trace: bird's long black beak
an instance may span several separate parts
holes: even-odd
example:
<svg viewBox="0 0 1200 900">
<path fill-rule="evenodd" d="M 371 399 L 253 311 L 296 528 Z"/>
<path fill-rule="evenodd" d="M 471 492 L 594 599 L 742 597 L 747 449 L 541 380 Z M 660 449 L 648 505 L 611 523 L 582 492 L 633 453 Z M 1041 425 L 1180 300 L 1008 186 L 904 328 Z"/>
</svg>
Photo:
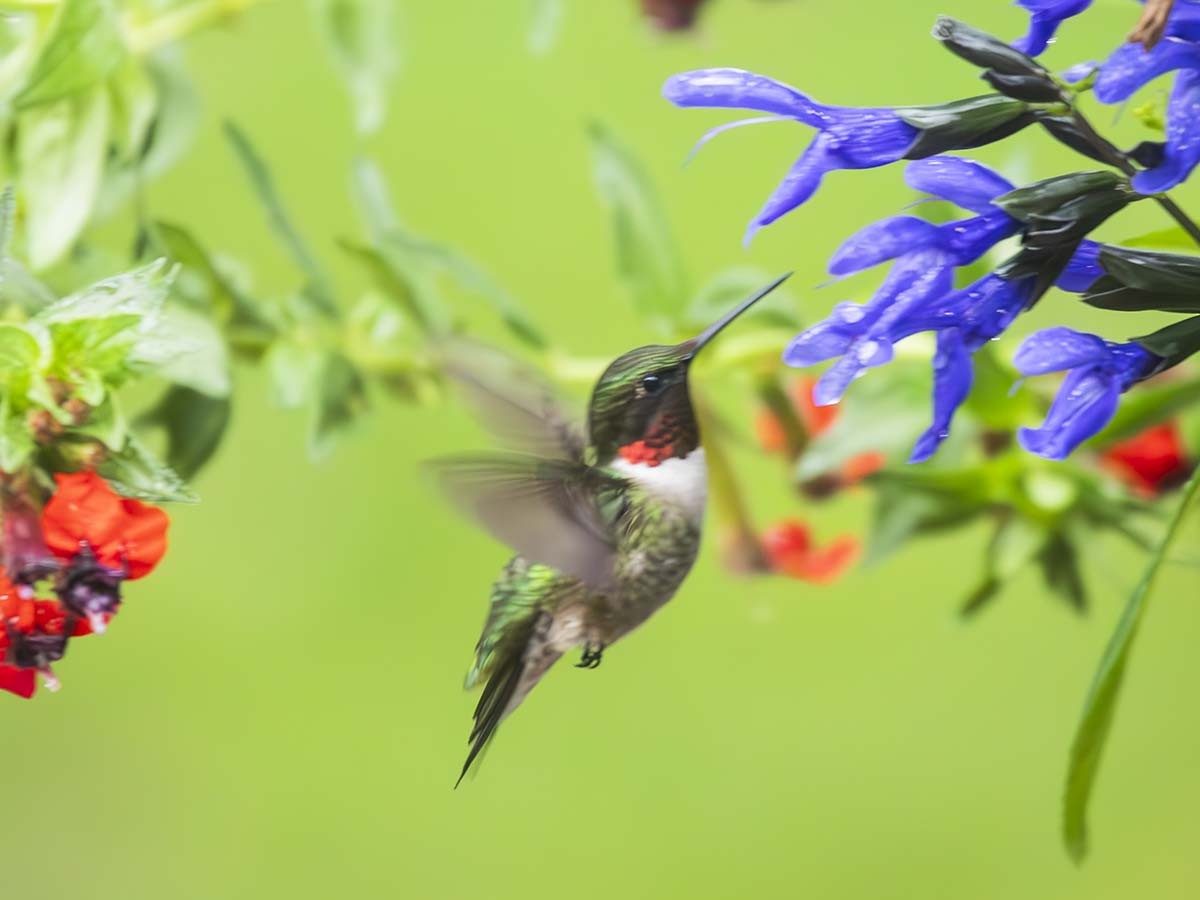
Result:
<svg viewBox="0 0 1200 900">
<path fill-rule="evenodd" d="M 789 278 L 793 273 L 789 272 L 782 275 L 768 285 L 759 290 L 717 321 L 704 330 L 701 334 L 687 342 L 687 359 L 691 360 L 718 334 L 726 327 L 755 304 L 773 291 Z"/>
</svg>

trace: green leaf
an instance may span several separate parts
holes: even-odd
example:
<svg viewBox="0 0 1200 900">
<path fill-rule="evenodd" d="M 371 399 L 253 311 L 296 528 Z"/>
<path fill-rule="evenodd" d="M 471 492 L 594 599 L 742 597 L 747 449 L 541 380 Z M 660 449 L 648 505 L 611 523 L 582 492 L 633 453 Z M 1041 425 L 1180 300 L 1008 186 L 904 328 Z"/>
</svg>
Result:
<svg viewBox="0 0 1200 900">
<path fill-rule="evenodd" d="M 9 395 L 7 391 L 0 393 L 0 472 L 13 473 L 19 470 L 32 454 L 35 448 L 34 440 L 22 416 L 13 414 Z"/>
<path fill-rule="evenodd" d="M 1138 336 L 1135 340 L 1163 360 L 1159 370 L 1172 367 L 1188 359 L 1200 351 L 1200 316 L 1194 316 L 1166 326 L 1148 335 Z"/>
<path fill-rule="evenodd" d="M 229 397 L 215 397 L 178 385 L 170 388 L 155 407 L 139 419 L 141 425 L 157 425 L 165 430 L 167 438 L 167 463 L 184 479 L 192 479 L 212 457 L 220 445 L 231 418 L 231 403 Z"/>
<path fill-rule="evenodd" d="M 1187 518 L 1200 511 L 1200 470 L 1192 476 L 1170 523 L 1129 600 L 1105 651 L 1092 682 L 1070 753 L 1063 802 L 1062 834 L 1067 851 L 1076 862 L 1082 862 L 1088 851 L 1087 811 L 1092 791 L 1107 738 L 1110 731 L 1130 654 L 1161 569 Z"/>
<path fill-rule="evenodd" d="M 984 513 L 986 508 L 981 504 L 971 502 L 955 495 L 922 490 L 907 482 L 894 480 L 885 473 L 876 477 L 876 503 L 868 538 L 864 565 L 876 565 L 911 539 L 956 527 Z"/>
<path fill-rule="evenodd" d="M 1060 595 L 1070 606 L 1080 613 L 1086 612 L 1088 605 L 1088 598 L 1080 563 L 1079 553 L 1076 545 L 1067 534 L 1059 531 L 1051 535 L 1038 554 L 1038 563 L 1042 571 L 1047 588 L 1053 593 Z"/>
<path fill-rule="evenodd" d="M 1047 537 L 1045 530 L 1038 524 L 1017 514 L 1011 514 L 999 523 L 988 546 L 983 581 L 967 598 L 959 611 L 962 616 L 969 617 L 978 613 L 1003 587 L 1010 580 L 1030 563 L 1046 543 Z"/>
<path fill-rule="evenodd" d="M 397 68 L 394 10 L 394 0 L 311 0 L 317 24 L 335 63 L 345 81 L 354 102 L 357 128 L 360 134 L 373 134 L 382 124 L 386 114 L 388 84 Z"/>
<path fill-rule="evenodd" d="M 721 270 L 702 286 L 687 306 L 680 323 L 687 331 L 700 331 L 726 313 L 738 303 L 771 281 L 771 276 L 762 269 L 751 266 L 736 266 Z M 782 327 L 797 331 L 800 327 L 799 321 L 789 307 L 794 304 L 785 290 L 777 290 L 772 296 L 754 307 L 740 319 L 739 324 L 754 321 L 774 327 Z"/>
<path fill-rule="evenodd" d="M 388 299 L 395 308 L 401 311 L 426 334 L 437 334 L 446 332 L 446 322 L 437 320 L 444 319 L 442 312 L 429 309 L 428 294 L 420 289 L 399 266 L 384 252 L 346 240 L 340 240 L 339 245 L 350 257 L 361 264 L 384 297 Z"/>
<path fill-rule="evenodd" d="M 1200 291 L 1200 258 L 1192 255 L 1143 250 L 1132 250 L 1111 245 L 1101 245 L 1099 257 L 1102 268 L 1121 283 L 1130 287 L 1146 291 L 1193 295 Z"/>
<path fill-rule="evenodd" d="M 267 214 L 270 225 L 284 247 L 307 278 L 304 294 L 317 310 L 332 318 L 338 315 L 331 282 L 295 226 L 285 208 L 266 163 L 257 152 L 243 131 L 228 120 L 225 124 L 226 134 L 245 171 L 248 178 Z"/>
<path fill-rule="evenodd" d="M 129 497 L 150 502 L 197 502 L 198 498 L 175 471 L 158 459 L 135 437 L 130 435 L 121 452 L 109 454 L 96 470 L 110 483 L 117 492 Z"/>
<path fill-rule="evenodd" d="M 321 357 L 317 351 L 309 347 L 303 347 L 286 338 L 280 338 L 270 345 L 266 353 L 263 362 L 271 383 L 273 400 L 283 409 L 295 409 L 305 405 L 314 394 L 317 376 L 321 366 Z"/>
<path fill-rule="evenodd" d="M 230 365 L 226 344 L 219 331 L 209 318 L 175 303 L 165 306 L 150 328 L 139 334 L 128 361 L 132 366 L 153 372 L 166 380 L 216 398 L 226 397 L 231 392 Z"/>
<path fill-rule="evenodd" d="M 93 409 L 87 422 L 82 426 L 69 425 L 68 430 L 69 434 L 88 438 L 99 442 L 111 450 L 120 451 L 125 445 L 129 436 L 128 422 L 115 396 L 110 393 L 99 406 Z"/>
<path fill-rule="evenodd" d="M 31 73 L 24 89 L 15 99 L 15 105 L 21 109 L 54 102 L 95 87 L 112 73 L 120 63 L 126 52 L 116 5 L 112 0 L 63 0 L 49 37 Z"/>
<path fill-rule="evenodd" d="M 317 400 L 316 413 L 310 438 L 310 454 L 316 459 L 323 459 L 329 454 L 335 437 L 350 428 L 367 409 L 366 385 L 359 372 L 349 360 L 340 353 L 334 352 L 327 355 L 322 367 L 317 387 Z"/>
<path fill-rule="evenodd" d="M 1122 246 L 1132 248 L 1171 249 L 1196 250 L 1196 242 L 1180 225 L 1153 231 L 1122 241 Z"/>
<path fill-rule="evenodd" d="M 107 150 L 110 104 L 107 89 L 100 87 L 28 110 L 18 118 L 15 151 L 20 189 L 26 212 L 26 255 L 33 270 L 41 270 L 58 261 L 70 250 L 88 222 L 98 194 Z"/>
<path fill-rule="evenodd" d="M 618 271 L 630 291 L 639 313 L 657 320 L 662 325 L 674 330 L 688 300 L 688 291 L 681 261 L 657 194 L 641 163 L 602 125 L 593 122 L 589 129 L 592 152 L 594 181 L 601 198 L 610 210 L 616 247 Z"/>
<path fill-rule="evenodd" d="M 43 310 L 33 319 L 34 323 L 45 325 L 68 322 L 81 319 L 102 319 L 111 316 L 132 316 L 143 318 L 156 315 L 161 309 L 175 275 L 175 267 L 169 267 L 164 259 L 159 259 L 145 265 L 99 281 L 57 302 Z"/>
<path fill-rule="evenodd" d="M 158 98 L 154 80 L 138 61 L 132 58 L 126 58 L 115 71 L 109 82 L 113 116 L 111 132 L 113 149 L 119 158 L 127 160 L 141 156 L 157 111 Z"/>
<path fill-rule="evenodd" d="M 1127 393 L 1121 402 L 1113 419 L 1091 442 L 1091 446 L 1100 449 L 1135 436 L 1150 427 L 1173 417 L 1200 402 L 1200 376 L 1191 374 L 1178 380 L 1163 382 L 1154 381 L 1142 383 Z"/>
<path fill-rule="evenodd" d="M 0 381 L 4 381 L 14 373 L 24 372 L 34 367 L 40 357 L 40 348 L 36 339 L 22 327 L 12 324 L 0 324 Z"/>
</svg>

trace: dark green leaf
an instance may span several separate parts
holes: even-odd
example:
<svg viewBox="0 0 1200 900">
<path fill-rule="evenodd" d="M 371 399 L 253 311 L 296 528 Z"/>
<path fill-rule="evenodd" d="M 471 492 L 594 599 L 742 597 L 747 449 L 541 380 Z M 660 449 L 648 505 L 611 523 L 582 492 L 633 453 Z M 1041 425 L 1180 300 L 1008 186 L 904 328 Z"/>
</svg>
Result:
<svg viewBox="0 0 1200 900">
<path fill-rule="evenodd" d="M 1060 531 L 1054 533 L 1040 550 L 1037 561 L 1042 571 L 1047 588 L 1053 593 L 1060 595 L 1070 606 L 1080 613 L 1086 612 L 1089 603 L 1080 564 L 1079 554 L 1075 544 L 1068 536 Z"/>
<path fill-rule="evenodd" d="M 1101 660 L 1090 689 L 1071 749 L 1063 801 L 1063 839 L 1069 854 L 1078 863 L 1084 859 L 1088 850 L 1087 810 L 1104 747 L 1112 724 L 1128 660 L 1158 576 L 1186 518 L 1195 516 L 1200 508 L 1200 470 L 1191 479 L 1164 536 L 1157 547 L 1127 605 Z"/>
<path fill-rule="evenodd" d="M 303 293 L 316 309 L 328 316 L 336 318 L 337 309 L 331 282 L 288 215 L 268 167 L 242 130 L 231 122 L 225 122 L 226 134 L 246 173 L 248 178 L 267 214 L 270 225 L 284 247 L 308 280 Z"/>
<path fill-rule="evenodd" d="M 96 470 L 119 492 L 126 496 L 150 502 L 196 502 L 198 498 L 174 470 L 159 460 L 135 437 L 130 435 L 122 452 L 109 454 Z"/>
<path fill-rule="evenodd" d="M 157 425 L 165 430 L 167 438 L 167 462 L 183 479 L 192 479 L 211 458 L 218 448 L 231 418 L 231 403 L 228 397 L 215 397 L 181 386 L 173 386 L 164 395 L 157 405 L 138 421 L 143 425 Z"/>
<path fill-rule="evenodd" d="M 1103 269 L 1115 279 L 1126 286 L 1144 291 L 1189 296 L 1193 305 L 1200 303 L 1200 256 L 1132 249 L 1109 245 L 1102 245 L 1100 251 L 1100 262 Z"/>
<path fill-rule="evenodd" d="M 110 75 L 120 63 L 126 53 L 116 4 L 111 0 L 63 0 L 48 39 L 22 91 L 15 99 L 15 105 L 20 109 L 57 101 L 96 86 Z"/>
<path fill-rule="evenodd" d="M 1150 334 L 1134 339 L 1140 344 L 1163 359 L 1159 371 L 1178 365 L 1200 351 L 1200 316 L 1194 316 L 1169 325 Z"/>
<path fill-rule="evenodd" d="M 619 273 L 629 289 L 639 312 L 657 320 L 668 328 L 676 327 L 688 299 L 687 286 L 681 262 L 657 194 L 641 163 L 602 125 L 594 122 L 589 129 L 592 152 L 594 181 L 600 196 L 611 212 Z"/>
</svg>

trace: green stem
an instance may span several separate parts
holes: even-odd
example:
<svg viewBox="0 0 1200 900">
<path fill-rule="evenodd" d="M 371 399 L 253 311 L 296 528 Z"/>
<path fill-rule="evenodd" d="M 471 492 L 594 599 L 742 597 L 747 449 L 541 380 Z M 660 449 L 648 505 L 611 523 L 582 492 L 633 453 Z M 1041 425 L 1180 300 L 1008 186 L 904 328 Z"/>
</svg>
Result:
<svg viewBox="0 0 1200 900">
<path fill-rule="evenodd" d="M 147 55 L 163 47 L 190 36 L 196 32 L 221 22 L 265 1 L 261 0 L 197 0 L 190 4 L 157 16 L 143 24 L 132 22 L 127 23 L 127 41 L 131 50 L 137 55 Z"/>
<path fill-rule="evenodd" d="M 782 386 L 776 373 L 772 372 L 762 376 L 757 383 L 757 393 L 760 400 L 781 427 L 784 435 L 784 451 L 789 462 L 795 462 L 806 450 L 810 441 L 810 436 L 804 424 L 798 416 L 794 405 Z"/>
<path fill-rule="evenodd" d="M 763 553 L 753 521 L 745 501 L 717 424 L 708 407 L 698 398 L 694 398 L 694 404 L 700 421 L 708 473 L 709 490 L 729 544 L 724 548 L 727 563 L 737 570 L 755 572 L 767 571 L 769 567 Z"/>
</svg>

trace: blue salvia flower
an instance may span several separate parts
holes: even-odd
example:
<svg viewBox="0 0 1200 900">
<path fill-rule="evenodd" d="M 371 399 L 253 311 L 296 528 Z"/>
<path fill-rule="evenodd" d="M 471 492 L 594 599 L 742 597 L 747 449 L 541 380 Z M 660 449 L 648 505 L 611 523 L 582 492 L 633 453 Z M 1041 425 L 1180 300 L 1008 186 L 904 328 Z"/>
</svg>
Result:
<svg viewBox="0 0 1200 900">
<path fill-rule="evenodd" d="M 1066 19 L 1082 13 L 1091 5 L 1091 0 L 1016 0 L 1016 4 L 1030 13 L 1030 24 L 1028 34 L 1012 42 L 1013 47 L 1031 56 L 1037 56 L 1043 52 L 1055 34 L 1060 24 Z"/>
<path fill-rule="evenodd" d="M 1161 359 L 1135 342 L 1119 343 L 1108 342 L 1095 335 L 1077 332 L 1065 327 L 1054 327 L 1035 333 L 1026 339 L 1014 357 L 1015 366 L 1023 375 L 1035 375 L 1064 370 L 1068 372 L 1041 427 L 1020 429 L 1018 435 L 1020 445 L 1030 452 L 1050 459 L 1063 460 L 1079 445 L 1102 430 L 1116 412 L 1119 395 L 1155 371 Z"/>
<path fill-rule="evenodd" d="M 1056 281 L 1056 286 L 1065 291 L 1076 293 L 1084 293 L 1098 279 L 1106 274 L 1100 264 L 1099 256 L 1101 244 L 1086 238 L 1081 243 Z"/>
<path fill-rule="evenodd" d="M 909 164 L 905 181 L 912 187 L 979 213 L 975 217 L 938 225 L 910 216 L 896 216 L 866 227 L 846 241 L 833 256 L 829 269 L 835 275 L 850 274 L 891 259 L 896 260 L 887 278 L 871 300 L 862 305 L 848 302 L 837 305 L 828 318 L 798 335 L 784 352 L 784 362 L 799 367 L 840 358 L 816 383 L 813 401 L 822 406 L 838 402 L 851 382 L 870 368 L 891 361 L 895 342 L 924 330 L 938 333 L 938 353 L 935 359 L 934 423 L 914 449 L 914 462 L 929 457 L 946 435 L 952 415 L 965 398 L 971 383 L 971 354 L 1000 333 L 1027 304 L 1033 281 L 1008 282 L 993 274 L 961 291 L 952 291 L 954 268 L 974 262 L 997 242 L 1016 233 L 1021 225 L 990 202 L 1013 186 L 995 172 L 973 161 L 951 157 L 934 157 Z"/>
<path fill-rule="evenodd" d="M 841 107 L 818 103 L 797 89 L 762 75 L 734 68 L 711 68 L 682 73 L 667 79 L 662 95 L 676 106 L 741 109 L 768 113 L 769 117 L 738 121 L 715 128 L 701 139 L 701 146 L 715 135 L 734 127 L 766 121 L 791 119 L 819 129 L 817 135 L 748 226 L 747 242 L 759 228 L 771 223 L 810 199 L 826 172 L 841 169 L 865 169 L 889 164 L 903 158 L 918 136 L 918 130 L 901 119 L 890 109 Z"/>
</svg>

